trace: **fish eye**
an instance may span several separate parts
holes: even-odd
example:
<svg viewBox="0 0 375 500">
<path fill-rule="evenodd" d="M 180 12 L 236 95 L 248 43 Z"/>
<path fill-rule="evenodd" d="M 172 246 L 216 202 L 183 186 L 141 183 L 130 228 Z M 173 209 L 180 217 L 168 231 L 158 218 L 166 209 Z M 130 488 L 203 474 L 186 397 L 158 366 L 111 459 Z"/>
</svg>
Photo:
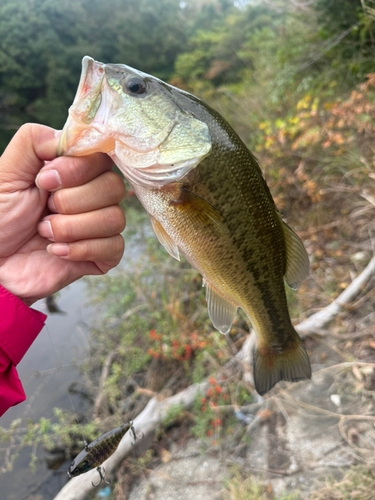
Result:
<svg viewBox="0 0 375 500">
<path fill-rule="evenodd" d="M 146 84 L 142 78 L 135 76 L 128 79 L 125 84 L 125 89 L 128 94 L 133 95 L 140 95 L 145 93 L 146 91 Z"/>
</svg>

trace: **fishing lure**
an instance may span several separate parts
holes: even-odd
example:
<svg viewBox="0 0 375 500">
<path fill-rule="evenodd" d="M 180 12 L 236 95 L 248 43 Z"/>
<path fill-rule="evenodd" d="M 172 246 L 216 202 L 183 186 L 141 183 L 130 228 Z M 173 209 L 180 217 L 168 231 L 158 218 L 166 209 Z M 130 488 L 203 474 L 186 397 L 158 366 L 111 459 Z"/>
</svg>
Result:
<svg viewBox="0 0 375 500">
<path fill-rule="evenodd" d="M 136 435 L 132 420 L 130 422 L 103 434 L 89 444 L 84 440 L 85 448 L 78 454 L 70 465 L 67 472 L 69 477 L 75 477 L 87 472 L 92 469 L 96 468 L 100 477 L 100 481 L 96 484 L 92 483 L 93 486 L 98 486 L 103 480 L 108 484 L 110 483 L 105 480 L 105 469 L 101 467 L 101 464 L 114 453 L 123 437 L 130 428 L 135 443 L 138 438 Z"/>
</svg>

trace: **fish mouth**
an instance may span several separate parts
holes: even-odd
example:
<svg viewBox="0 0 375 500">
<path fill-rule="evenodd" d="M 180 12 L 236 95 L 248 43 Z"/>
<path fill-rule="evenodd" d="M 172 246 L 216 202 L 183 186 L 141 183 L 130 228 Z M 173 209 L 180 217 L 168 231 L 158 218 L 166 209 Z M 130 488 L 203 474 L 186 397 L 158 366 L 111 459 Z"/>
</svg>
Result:
<svg viewBox="0 0 375 500">
<path fill-rule="evenodd" d="M 82 61 L 82 67 L 80 79 L 74 100 L 69 110 L 69 115 L 61 134 L 58 147 L 57 155 L 80 156 L 87 155 L 97 152 L 111 153 L 115 148 L 115 141 L 122 144 L 131 154 L 150 153 L 158 148 L 168 136 L 173 127 L 173 123 L 165 130 L 161 131 L 161 137 L 156 137 L 150 145 L 150 137 L 143 143 L 136 137 L 119 133 L 109 134 L 106 129 L 110 113 L 114 113 L 111 107 L 111 95 L 114 91 L 107 78 L 120 73 L 119 65 L 101 63 L 86 55 Z M 131 71 L 137 72 L 128 66 L 121 65 Z M 121 116 L 122 111 L 116 115 Z"/>
<path fill-rule="evenodd" d="M 104 74 L 105 64 L 99 62 L 88 56 L 84 56 L 82 63 L 82 67 L 80 79 L 75 97 L 73 103 L 73 105 L 86 94 L 87 90 L 91 89 L 98 81 L 103 79 Z"/>
<path fill-rule="evenodd" d="M 105 77 L 105 64 L 99 62 L 88 56 L 85 56 L 82 61 L 82 67 L 80 79 L 74 100 L 72 105 L 69 109 L 69 115 L 60 137 L 57 154 L 59 156 L 64 155 L 73 155 L 77 156 L 90 154 L 96 152 L 103 151 L 103 145 L 101 144 L 96 144 L 87 151 L 88 141 L 89 138 L 93 144 L 93 138 L 98 139 L 100 132 L 96 127 L 88 127 L 94 119 L 97 111 L 100 106 L 102 98 L 102 88 Z M 110 140 L 111 144 L 104 148 L 110 151 L 114 146 L 114 142 Z"/>
</svg>

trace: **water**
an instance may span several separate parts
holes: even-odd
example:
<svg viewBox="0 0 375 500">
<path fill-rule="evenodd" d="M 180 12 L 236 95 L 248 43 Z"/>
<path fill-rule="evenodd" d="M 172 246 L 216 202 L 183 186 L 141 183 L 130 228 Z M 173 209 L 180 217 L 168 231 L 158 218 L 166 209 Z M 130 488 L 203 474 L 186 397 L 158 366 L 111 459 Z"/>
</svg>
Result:
<svg viewBox="0 0 375 500">
<path fill-rule="evenodd" d="M 73 410 L 68 394 L 68 386 L 79 379 L 78 368 L 70 364 L 75 361 L 82 362 L 87 354 L 90 318 L 93 312 L 86 302 L 85 285 L 84 280 L 79 280 L 61 291 L 57 299 L 58 307 L 67 313 L 64 315 L 49 313 L 45 326 L 19 365 L 17 369 L 27 397 L 26 401 L 8 410 L 0 420 L 0 426 L 7 428 L 15 418 L 29 418 L 36 422 L 40 417 L 50 418 L 53 414 L 53 408 L 58 407 Z M 39 500 L 52 498 L 65 483 L 67 479 L 65 471 L 52 471 L 48 469 L 45 461 L 46 453 L 41 448 L 37 454 L 39 458 L 35 474 L 29 469 L 31 447 L 22 451 L 14 463 L 13 471 L 0 475 L 1 500 Z M 45 300 L 37 302 L 33 307 L 47 314 Z M 1 443 L 0 466 L 3 465 L 6 443 Z"/>
</svg>

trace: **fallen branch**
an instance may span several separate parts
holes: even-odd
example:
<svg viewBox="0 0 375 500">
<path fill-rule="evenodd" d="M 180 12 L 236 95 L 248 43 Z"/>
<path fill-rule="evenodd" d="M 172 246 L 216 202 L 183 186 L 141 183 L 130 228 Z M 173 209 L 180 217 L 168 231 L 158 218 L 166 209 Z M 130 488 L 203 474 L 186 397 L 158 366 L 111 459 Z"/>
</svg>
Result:
<svg viewBox="0 0 375 500">
<path fill-rule="evenodd" d="M 296 330 L 303 338 L 303 336 L 313 332 L 318 332 L 341 311 L 344 306 L 349 305 L 361 291 L 362 287 L 369 281 L 375 272 L 375 257 L 373 257 L 367 266 L 339 296 L 330 304 L 320 311 L 314 314 L 294 327 Z"/>
<path fill-rule="evenodd" d="M 191 407 L 198 393 L 203 393 L 207 390 L 209 383 L 205 381 L 199 384 L 194 384 L 182 391 L 170 397 L 160 401 L 157 396 L 153 397 L 148 403 L 145 409 L 138 415 L 134 421 L 134 426 L 137 433 L 146 435 L 154 431 L 160 425 L 170 409 L 175 406 L 182 405 L 186 408 Z M 94 469 L 86 473 L 70 480 L 60 491 L 56 496 L 54 500 L 82 500 L 93 490 L 92 481 L 96 482 L 98 478 L 98 472 Z M 103 463 L 107 476 L 112 474 L 132 449 L 132 437 L 128 432 L 120 443 L 117 449 L 110 458 Z"/>
<path fill-rule="evenodd" d="M 106 394 L 104 389 L 105 383 L 109 375 L 112 362 L 117 353 L 116 351 L 111 351 L 106 358 L 102 370 L 99 385 L 98 394 L 96 398 L 93 410 L 93 418 L 95 419 L 99 417 L 100 410 L 103 405 L 106 398 Z"/>
</svg>

